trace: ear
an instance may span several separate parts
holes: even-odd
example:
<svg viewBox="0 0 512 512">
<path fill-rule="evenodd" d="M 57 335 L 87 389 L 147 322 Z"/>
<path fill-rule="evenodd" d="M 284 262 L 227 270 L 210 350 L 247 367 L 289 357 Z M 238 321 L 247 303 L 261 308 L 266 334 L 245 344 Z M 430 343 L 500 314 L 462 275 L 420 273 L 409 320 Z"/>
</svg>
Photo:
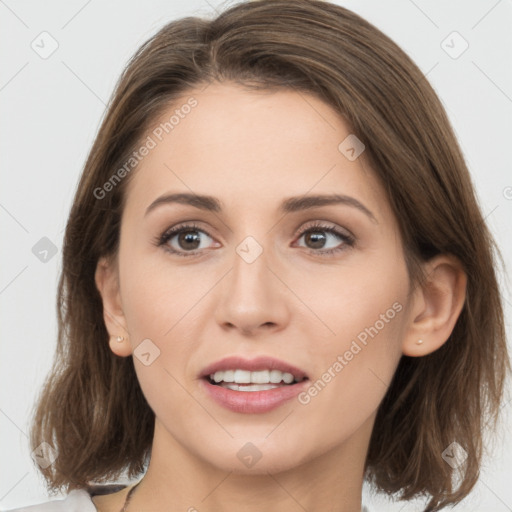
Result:
<svg viewBox="0 0 512 512">
<path fill-rule="evenodd" d="M 112 351 L 117 355 L 123 357 L 129 356 L 132 352 L 131 344 L 129 340 L 125 317 L 122 308 L 120 293 L 118 269 L 115 259 L 111 258 L 101 257 L 98 262 L 95 273 L 95 280 L 96 286 L 102 298 L 103 306 L 103 316 L 106 328 L 110 336 L 109 344 Z M 116 340 L 118 336 L 125 337 L 121 343 Z"/>
<path fill-rule="evenodd" d="M 448 339 L 451 334 L 465 302 L 467 277 L 458 259 L 451 255 L 440 255 L 433 258 L 426 263 L 426 279 L 419 284 L 413 294 L 409 322 L 402 346 L 402 351 L 404 355 L 415 357 L 426 355 L 433 352 L 442 346 Z"/>
</svg>

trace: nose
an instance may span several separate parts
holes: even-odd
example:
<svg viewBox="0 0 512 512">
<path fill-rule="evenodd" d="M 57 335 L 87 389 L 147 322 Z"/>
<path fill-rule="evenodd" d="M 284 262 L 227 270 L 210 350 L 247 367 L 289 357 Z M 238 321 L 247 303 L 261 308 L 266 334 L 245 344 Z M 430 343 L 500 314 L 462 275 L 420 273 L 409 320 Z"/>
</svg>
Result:
<svg viewBox="0 0 512 512">
<path fill-rule="evenodd" d="M 274 264 L 270 266 L 264 250 L 254 261 L 248 262 L 236 252 L 234 256 L 232 268 L 222 281 L 220 298 L 215 311 L 216 322 L 225 330 L 239 330 L 243 335 L 254 336 L 261 332 L 267 333 L 281 330 L 288 324 L 290 316 L 289 303 L 293 294 L 288 289 L 285 283 L 286 279 L 279 275 L 281 266 Z"/>
</svg>

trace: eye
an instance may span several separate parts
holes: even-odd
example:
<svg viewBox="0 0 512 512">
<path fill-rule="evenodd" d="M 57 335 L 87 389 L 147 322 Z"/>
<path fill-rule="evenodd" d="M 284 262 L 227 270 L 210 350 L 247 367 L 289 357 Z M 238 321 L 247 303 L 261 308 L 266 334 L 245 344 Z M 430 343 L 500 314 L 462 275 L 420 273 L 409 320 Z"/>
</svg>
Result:
<svg viewBox="0 0 512 512">
<path fill-rule="evenodd" d="M 201 235 L 205 235 L 206 239 L 214 240 L 207 232 L 195 224 L 184 224 L 175 226 L 167 230 L 154 240 L 155 245 L 162 246 L 166 251 L 179 256 L 193 256 L 210 245 L 207 240 L 202 245 Z M 305 236 L 306 247 L 311 253 L 323 256 L 327 256 L 347 249 L 355 244 L 355 238 L 348 233 L 343 232 L 331 225 L 327 225 L 317 222 L 302 230 L 299 234 L 299 240 Z M 333 246 L 325 248 L 329 243 L 329 239 L 334 242 Z"/>
<path fill-rule="evenodd" d="M 201 243 L 201 234 L 212 240 L 208 233 L 194 224 L 177 225 L 166 231 L 155 240 L 157 246 L 165 246 L 164 249 L 174 254 L 181 256 L 186 256 L 193 255 L 197 252 L 205 248 Z"/>
<path fill-rule="evenodd" d="M 323 255 L 330 255 L 336 253 L 354 245 L 355 241 L 354 237 L 337 229 L 330 225 L 324 225 L 320 223 L 316 223 L 299 232 L 299 241 L 303 236 L 305 239 L 306 247 L 313 253 Z M 328 244 L 329 239 L 335 243 L 326 249 L 325 248 L 326 244 Z"/>
</svg>

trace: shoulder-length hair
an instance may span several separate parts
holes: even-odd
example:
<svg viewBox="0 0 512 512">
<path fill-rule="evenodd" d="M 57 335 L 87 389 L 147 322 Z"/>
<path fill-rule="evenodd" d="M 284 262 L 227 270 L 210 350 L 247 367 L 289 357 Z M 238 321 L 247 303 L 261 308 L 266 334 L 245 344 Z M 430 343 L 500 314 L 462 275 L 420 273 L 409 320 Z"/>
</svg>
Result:
<svg viewBox="0 0 512 512">
<path fill-rule="evenodd" d="M 132 359 L 116 357 L 109 348 L 101 298 L 94 281 L 95 269 L 100 256 L 117 257 L 124 193 L 133 171 L 111 185 L 108 193 L 99 193 L 128 159 L 166 109 L 190 90 L 215 81 L 235 83 L 250 90 L 288 89 L 316 95 L 336 111 L 365 146 L 365 155 L 384 188 L 399 225 L 411 283 L 421 285 L 423 263 L 438 254 L 447 253 L 459 258 L 468 279 L 464 306 L 448 342 L 424 358 L 403 356 L 377 414 L 366 462 L 366 477 L 381 491 L 406 499 L 427 494 L 430 498 L 427 510 L 435 511 L 464 499 L 478 480 L 485 423 L 491 420 L 496 427 L 507 372 L 510 368 L 505 337 L 503 313 L 496 271 L 498 252 L 479 208 L 465 161 L 442 104 L 424 75 L 400 47 L 374 26 L 346 8 L 318 0 L 247 1 L 232 6 L 213 19 L 189 17 L 168 23 L 136 52 L 119 79 L 78 184 L 65 233 L 57 302 L 58 338 L 55 359 L 34 408 L 30 436 L 32 450 L 46 441 L 59 452 L 55 462 L 45 469 L 39 467 L 50 492 L 87 487 L 91 481 L 106 482 L 125 472 L 131 478 L 142 473 L 151 448 L 155 418 L 139 386 Z M 456 488 L 451 467 L 443 458 L 442 452 L 455 440 L 468 453 Z"/>
</svg>

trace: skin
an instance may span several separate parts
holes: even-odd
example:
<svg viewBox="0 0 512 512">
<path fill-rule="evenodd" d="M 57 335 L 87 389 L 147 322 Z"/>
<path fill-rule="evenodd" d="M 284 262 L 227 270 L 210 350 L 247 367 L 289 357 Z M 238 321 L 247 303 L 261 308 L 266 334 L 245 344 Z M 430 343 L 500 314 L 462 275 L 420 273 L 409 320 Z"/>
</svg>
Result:
<svg viewBox="0 0 512 512">
<path fill-rule="evenodd" d="M 440 255 L 426 264 L 430 278 L 409 295 L 410 285 L 398 225 L 382 188 L 365 160 L 365 154 L 350 162 L 337 147 L 351 132 L 344 120 L 318 98 L 291 90 L 275 92 L 249 92 L 236 84 L 214 84 L 187 93 L 161 117 L 165 120 L 192 95 L 199 104 L 141 161 L 130 181 L 121 226 L 120 249 L 117 259 L 98 261 L 95 282 L 103 298 L 105 323 L 111 336 L 126 336 L 122 344 L 111 339 L 110 348 L 117 356 L 128 357 L 148 337 L 161 353 L 148 367 L 134 356 L 134 364 L 142 390 L 156 417 L 152 456 L 147 472 L 134 494 L 127 510 L 156 511 L 262 511 L 360 511 L 364 463 L 376 414 L 402 354 L 421 357 L 434 351 L 448 339 L 463 305 L 466 278 L 455 258 Z M 365 328 L 370 327 L 397 302 L 403 307 L 307 405 L 294 399 L 266 414 L 237 414 L 213 402 L 202 390 L 198 376 L 204 366 L 229 355 L 270 355 L 303 369 L 313 383 L 322 376 Z M 277 211 L 281 201 L 290 196 L 339 193 L 356 198 L 373 213 L 375 220 L 350 205 L 329 205 L 283 215 Z M 181 257 L 156 246 L 153 240 L 170 227 L 193 220 L 202 231 L 195 232 L 202 242 L 195 255 Z M 145 210 L 157 197 L 170 191 L 212 195 L 222 201 L 223 211 L 214 213 L 181 204 L 163 204 L 145 216 Z M 336 254 L 322 255 L 323 247 L 299 232 L 317 221 L 353 235 L 356 240 L 353 247 L 320 228 L 327 248 L 342 247 Z M 99 512 L 120 511 L 129 488 L 115 494 L 93 498 Z M 264 250 L 250 265 L 235 250 L 248 235 L 252 236 Z M 253 443 L 263 456 L 249 469 L 236 456 L 247 442 Z M 195 252 L 176 236 L 166 244 L 181 252 Z"/>
</svg>

